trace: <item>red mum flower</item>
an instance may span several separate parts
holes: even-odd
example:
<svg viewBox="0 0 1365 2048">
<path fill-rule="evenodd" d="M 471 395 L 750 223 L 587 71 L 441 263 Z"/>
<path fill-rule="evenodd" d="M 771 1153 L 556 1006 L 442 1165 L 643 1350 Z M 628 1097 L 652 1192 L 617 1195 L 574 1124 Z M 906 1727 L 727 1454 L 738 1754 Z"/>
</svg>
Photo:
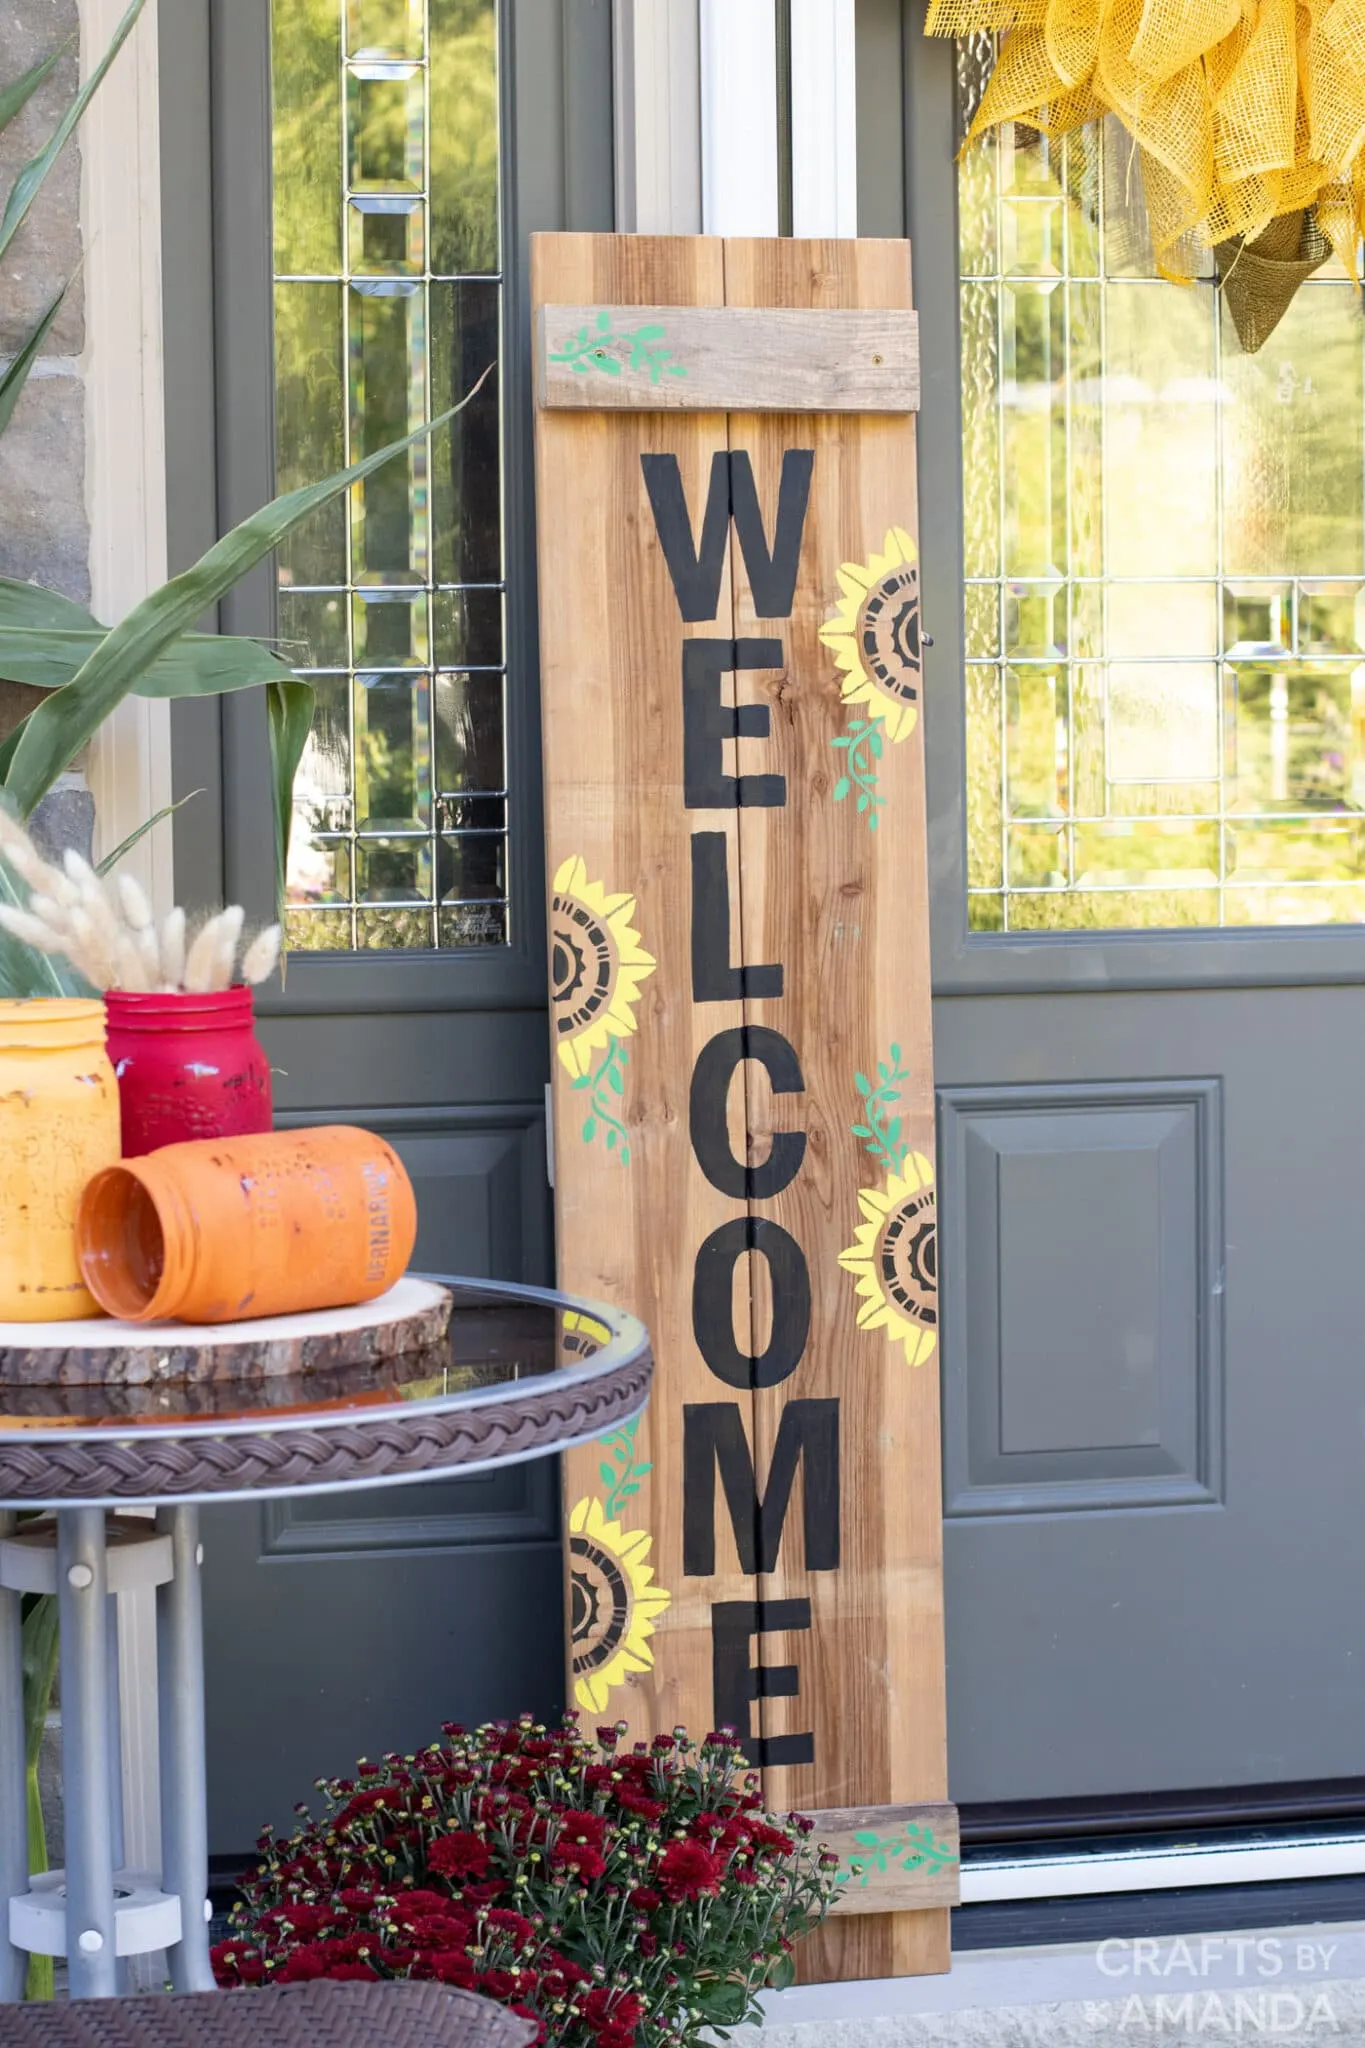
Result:
<svg viewBox="0 0 1365 2048">
<path fill-rule="evenodd" d="M 784 1857 L 794 1853 L 795 1840 L 783 1831 L 761 1822 L 750 1823 L 748 1833 L 754 1850 Z"/>
<path fill-rule="evenodd" d="M 468 1957 L 461 1952 L 449 1952 L 426 1958 L 427 1967 L 435 1980 L 444 1984 L 468 1990 L 474 1990 L 476 1974 L 474 1966 Z"/>
<path fill-rule="evenodd" d="M 573 1870 L 586 1882 L 604 1875 L 607 1864 L 599 1848 L 591 1843 L 573 1842 L 559 1842 L 551 1852 L 550 1861 L 553 1868 L 563 1870 Z"/>
<path fill-rule="evenodd" d="M 532 2022 L 536 2028 L 536 2032 L 528 2048 L 540 2048 L 546 2039 L 546 2029 L 544 2021 L 532 2008 L 522 2001 L 513 2001 L 508 2008 L 513 2012 Z"/>
<path fill-rule="evenodd" d="M 490 1850 L 478 1836 L 464 1831 L 457 1831 L 435 1840 L 428 1853 L 428 1866 L 434 1873 L 454 1879 L 471 1878 L 480 1879 L 486 1874 L 491 1860 Z"/>
<path fill-rule="evenodd" d="M 535 1931 L 531 1921 L 523 1915 L 507 1908 L 496 1908 L 489 1911 L 486 1917 L 487 1928 L 512 1934 L 518 1941 L 527 1942 L 533 1940 Z"/>
<path fill-rule="evenodd" d="M 306 1947 L 295 1950 L 274 1980 L 283 1983 L 293 1983 L 311 1981 L 322 1977 L 324 1973 L 324 1964 L 310 1947 Z"/>
<path fill-rule="evenodd" d="M 662 1904 L 662 1894 L 649 1886 L 638 1886 L 629 1893 L 630 1903 L 643 1911 L 650 1911 Z"/>
<path fill-rule="evenodd" d="M 378 1973 L 367 1964 L 359 1962 L 345 1962 L 335 1964 L 327 1968 L 324 1973 L 327 1978 L 333 1981 L 351 1981 L 376 1980 Z"/>
<path fill-rule="evenodd" d="M 658 1888 L 670 1902 L 679 1903 L 718 1892 L 723 1872 L 723 1861 L 697 1841 L 685 1840 L 670 1843 L 657 1864 L 654 1874 Z"/>
<path fill-rule="evenodd" d="M 625 1811 L 639 1816 L 652 1823 L 661 1819 L 665 1811 L 664 1803 L 650 1797 L 634 1786 L 623 1784 L 615 1789 L 615 1797 L 618 1805 Z"/>
<path fill-rule="evenodd" d="M 558 1814 L 562 1840 L 589 1843 L 600 1846 L 604 1838 L 608 1824 L 606 1815 L 592 1811 L 565 1809 Z"/>
</svg>

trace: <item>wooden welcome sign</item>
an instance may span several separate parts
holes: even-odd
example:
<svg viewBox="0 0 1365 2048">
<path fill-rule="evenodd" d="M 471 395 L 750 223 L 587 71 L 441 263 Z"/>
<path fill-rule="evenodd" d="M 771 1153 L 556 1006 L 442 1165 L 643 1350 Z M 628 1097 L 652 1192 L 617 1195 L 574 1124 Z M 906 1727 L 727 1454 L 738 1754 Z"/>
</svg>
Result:
<svg viewBox="0 0 1365 2048">
<path fill-rule="evenodd" d="M 625 1717 L 634 1736 L 733 1725 L 757 1765 L 770 1806 L 812 1812 L 849 1872 L 839 1917 L 807 1948 L 806 1974 L 849 1979 L 945 1968 L 957 1872 L 956 1814 L 946 1804 L 930 1014 L 914 420 L 918 359 L 905 243 L 552 235 L 533 238 L 541 639 L 549 877 L 559 1281 L 569 1289 L 631 1307 L 650 1325 L 659 1366 L 647 1417 L 566 1461 L 573 1695 L 589 1725 Z"/>
</svg>

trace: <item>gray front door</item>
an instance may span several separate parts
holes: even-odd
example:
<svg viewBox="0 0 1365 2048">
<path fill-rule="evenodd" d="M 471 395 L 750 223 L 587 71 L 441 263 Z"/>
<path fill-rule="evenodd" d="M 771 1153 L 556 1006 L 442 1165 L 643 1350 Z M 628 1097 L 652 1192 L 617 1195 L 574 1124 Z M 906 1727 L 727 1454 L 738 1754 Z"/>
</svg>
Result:
<svg viewBox="0 0 1365 2048">
<path fill-rule="evenodd" d="M 1111 125 L 1053 144 L 1019 127 L 951 166 L 992 55 L 987 37 L 957 48 L 924 42 L 918 8 L 905 9 L 909 213 L 925 365 L 921 440 L 934 928 L 944 1295 L 944 1433 L 951 1794 L 960 1802 L 1032 1801 L 1359 1776 L 1365 1749 L 1358 1559 L 1365 1541 L 1358 1251 L 1365 1178 L 1365 935 L 1365 530 L 1361 330 L 1355 290 L 1335 265 L 1311 278 L 1260 353 L 1245 354 L 1210 278 L 1181 288 L 1155 274 L 1129 141 Z"/>
<path fill-rule="evenodd" d="M 314 730 L 298 778 L 288 874 L 288 983 L 261 1006 L 281 1125 L 357 1121 L 393 1140 L 419 1194 L 419 1268 L 544 1283 L 552 1274 L 543 1090 L 548 1075 L 525 298 L 527 235 L 534 228 L 611 226 L 610 9 L 602 0 L 198 0 L 162 10 L 168 373 L 174 567 L 268 497 L 381 447 L 460 398 L 490 363 L 497 371 L 459 421 L 303 528 L 221 608 L 224 628 L 278 637 L 318 690 Z M 360 1754 L 412 1749 L 443 1722 L 554 1708 L 563 1699 L 557 1473 L 552 1464 L 405 1492 L 216 1510 L 205 1527 L 212 1849 L 240 1855 L 266 1818 L 285 1823 L 320 1773 L 346 1771 Z M 220 896 L 266 914 L 273 885 L 263 707 L 244 700 L 186 707 L 175 731 L 179 790 L 204 790 L 177 817 L 177 894 L 191 902 Z"/>
</svg>

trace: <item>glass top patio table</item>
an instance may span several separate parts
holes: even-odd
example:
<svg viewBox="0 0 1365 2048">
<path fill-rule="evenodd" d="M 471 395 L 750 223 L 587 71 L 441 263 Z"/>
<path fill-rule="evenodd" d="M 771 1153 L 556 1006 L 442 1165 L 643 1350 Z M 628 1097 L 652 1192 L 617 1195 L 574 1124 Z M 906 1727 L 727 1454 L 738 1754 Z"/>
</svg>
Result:
<svg viewBox="0 0 1365 2048">
<path fill-rule="evenodd" d="M 453 1295 L 448 1336 L 437 1348 L 364 1364 L 261 1377 L 110 1386 L 53 1384 L 0 1387 L 0 1510 L 207 1501 L 410 1483 L 457 1469 L 502 1466 L 591 1440 L 641 1411 L 653 1369 L 648 1334 L 629 1313 L 539 1289 L 466 1280 L 441 1280 Z"/>
</svg>

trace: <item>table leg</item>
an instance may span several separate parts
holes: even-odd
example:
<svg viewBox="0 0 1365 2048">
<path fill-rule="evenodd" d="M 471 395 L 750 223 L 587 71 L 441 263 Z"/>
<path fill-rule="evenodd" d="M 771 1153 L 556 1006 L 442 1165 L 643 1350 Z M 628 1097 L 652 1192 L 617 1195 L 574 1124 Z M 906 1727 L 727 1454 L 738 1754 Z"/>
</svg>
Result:
<svg viewBox="0 0 1365 2048">
<path fill-rule="evenodd" d="M 24 1994 L 29 1954 L 9 1944 L 8 1900 L 29 1891 L 27 1827 L 26 1750 L 23 1692 L 21 1620 L 21 1594 L 0 1588 L 0 2003 L 20 2001 Z M 0 1513 L 0 1537 L 11 1535 L 17 1523 L 14 1513 Z"/>
<path fill-rule="evenodd" d="M 162 1828 L 162 1888 L 181 1899 L 182 1940 L 168 1955 L 174 1990 L 184 1992 L 213 1989 L 206 1916 L 208 1885 L 204 1692 L 199 1517 L 196 1505 L 178 1505 L 158 1510 L 156 1527 L 173 1538 L 173 1578 L 157 1592 L 158 1666 Z"/>
<path fill-rule="evenodd" d="M 57 1579 L 59 1605 L 65 1838 L 67 1957 L 72 1998 L 112 1996 L 116 1993 L 115 1910 L 107 1715 L 109 1699 L 106 1547 L 103 1509 L 63 1509 L 58 1516 Z"/>
</svg>

